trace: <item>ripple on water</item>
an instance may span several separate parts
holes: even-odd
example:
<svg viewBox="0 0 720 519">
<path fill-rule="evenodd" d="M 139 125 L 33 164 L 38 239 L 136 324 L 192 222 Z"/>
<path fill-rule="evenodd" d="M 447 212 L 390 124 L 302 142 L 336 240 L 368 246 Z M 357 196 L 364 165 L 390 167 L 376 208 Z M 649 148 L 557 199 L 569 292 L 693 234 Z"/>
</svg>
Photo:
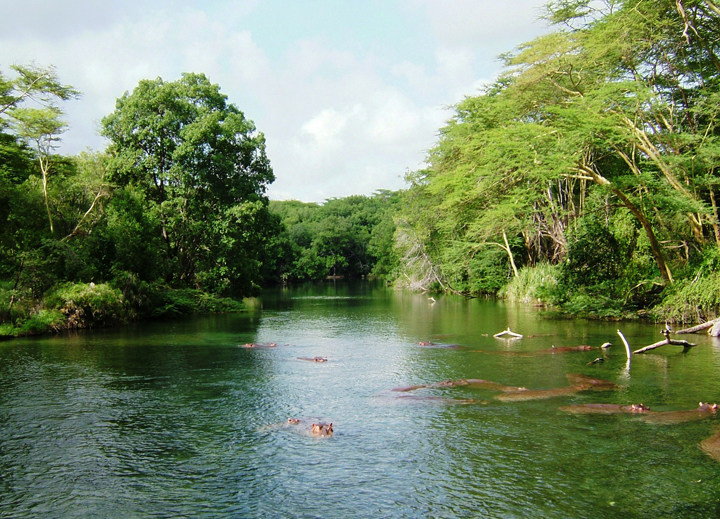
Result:
<svg viewBox="0 0 720 519">
<path fill-rule="evenodd" d="M 577 416 L 558 411 L 559 406 L 590 402 L 629 404 L 636 400 L 671 410 L 695 407 L 698 399 L 718 401 L 715 351 L 697 348 L 681 358 L 660 355 L 658 360 L 635 359 L 631 378 L 619 379 L 624 361 L 611 353 L 606 362 L 589 370 L 583 353 L 545 358 L 471 354 L 463 349 L 420 349 L 415 342 L 441 336 L 470 349 L 504 348 L 482 335 L 506 328 L 509 317 L 522 319 L 524 329 L 544 329 L 551 325 L 487 302 L 444 298 L 429 308 L 426 299 L 384 291 L 379 300 L 338 297 L 302 300 L 252 317 L 213 317 L 176 324 L 152 324 L 150 336 L 119 330 L 78 334 L 71 343 L 53 339 L 19 341 L 13 348 L 0 348 L 0 517 L 224 517 L 317 517 L 331 514 L 341 517 L 662 517 L 715 517 L 720 466 L 695 446 L 713 433 L 715 420 L 685 424 L 648 424 L 629 416 Z M 566 374 L 581 372 L 623 383 L 623 388 L 603 393 L 588 392 L 539 401 L 501 402 L 493 399 L 494 391 L 470 387 L 439 387 L 419 389 L 403 400 L 389 388 L 473 377 L 542 390 L 567 385 Z M 291 416 L 335 423 L 335 436 L 321 439 L 270 426 Z M 548 338 L 562 347 L 586 343 L 585 323 L 575 335 L 571 323 L 562 323 L 563 336 Z M 258 350 L 236 348 L 246 342 L 278 342 L 278 348 Z M 297 362 L 297 356 L 328 356 L 329 363 Z M 522 348 L 547 348 L 541 339 Z M 607 331 L 599 327 L 592 332 L 599 338 Z M 642 496 L 627 490 L 643 487 Z M 502 323 L 493 321 L 502 308 Z"/>
</svg>

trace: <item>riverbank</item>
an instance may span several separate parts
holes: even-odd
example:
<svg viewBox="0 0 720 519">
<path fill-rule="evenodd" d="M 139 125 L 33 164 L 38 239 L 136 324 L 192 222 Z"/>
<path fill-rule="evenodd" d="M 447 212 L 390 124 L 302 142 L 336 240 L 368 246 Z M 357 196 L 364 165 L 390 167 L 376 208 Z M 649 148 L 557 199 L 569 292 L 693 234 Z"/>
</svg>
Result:
<svg viewBox="0 0 720 519">
<path fill-rule="evenodd" d="M 151 319 L 174 318 L 186 315 L 237 312 L 248 311 L 248 303 L 229 298 L 224 298 L 195 289 L 175 289 L 159 284 L 142 283 L 118 287 L 105 283 L 64 283 L 47 292 L 40 298 L 34 298 L 31 293 L 19 293 L 9 290 L 0 290 L 0 299 L 5 310 L 0 322 L 0 339 L 9 339 L 21 336 L 38 335 L 66 330 L 123 325 L 135 321 Z"/>
<path fill-rule="evenodd" d="M 560 319 L 626 320 L 647 319 L 657 322 L 688 325 L 706 322 L 717 318 L 720 314 L 720 273 L 701 269 L 691 273 L 693 277 L 680 279 L 666 285 L 658 279 L 645 280 L 630 287 L 624 286 L 626 282 L 621 279 L 592 286 L 573 285 L 564 280 L 561 265 L 540 264 L 533 267 L 522 268 L 498 293 L 498 297 L 514 303 L 520 303 L 546 307 L 545 317 Z"/>
</svg>

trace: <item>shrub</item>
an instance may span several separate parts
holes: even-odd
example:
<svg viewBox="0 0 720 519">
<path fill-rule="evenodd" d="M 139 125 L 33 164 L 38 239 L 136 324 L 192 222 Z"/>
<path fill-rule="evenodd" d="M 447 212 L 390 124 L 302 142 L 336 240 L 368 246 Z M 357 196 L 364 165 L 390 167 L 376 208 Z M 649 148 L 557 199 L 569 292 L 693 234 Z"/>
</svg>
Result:
<svg viewBox="0 0 720 519">
<path fill-rule="evenodd" d="M 499 295 L 511 302 L 532 303 L 545 303 L 549 302 L 548 291 L 555 287 L 560 271 L 560 267 L 556 265 L 551 265 L 547 263 L 543 263 L 532 267 L 524 267 L 519 270 L 517 277 L 512 278 L 508 284 L 501 289 Z"/>
<path fill-rule="evenodd" d="M 13 333 L 17 335 L 32 335 L 44 333 L 51 331 L 58 331 L 66 327 L 66 318 L 59 310 L 55 309 L 46 310 L 44 309 L 28 318 L 22 322 L 18 322 L 17 328 Z"/>
<path fill-rule="evenodd" d="M 67 319 L 67 328 L 86 328 L 95 325 L 105 326 L 127 322 L 128 317 L 121 291 L 106 284 L 79 283 L 60 285 L 45 296 L 45 307 L 58 309 Z"/>
<path fill-rule="evenodd" d="M 679 280 L 665 290 L 663 301 L 651 311 L 651 317 L 657 321 L 664 321 L 676 323 L 690 323 L 707 321 L 718 317 L 720 310 L 720 272 L 711 272 L 703 275 L 699 273 L 693 280 Z"/>
</svg>

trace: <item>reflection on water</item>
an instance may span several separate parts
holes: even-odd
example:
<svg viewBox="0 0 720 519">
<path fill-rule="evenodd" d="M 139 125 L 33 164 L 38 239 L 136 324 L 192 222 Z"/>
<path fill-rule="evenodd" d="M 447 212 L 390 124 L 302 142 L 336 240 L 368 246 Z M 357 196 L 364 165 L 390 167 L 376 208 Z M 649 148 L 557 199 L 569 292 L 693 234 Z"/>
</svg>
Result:
<svg viewBox="0 0 720 519">
<path fill-rule="evenodd" d="M 534 309 L 483 300 L 443 297 L 434 304 L 423 295 L 392 291 L 370 283 L 331 283 L 269 290 L 262 296 L 263 310 L 249 315 L 222 315 L 0 344 L 0 517 L 316 517 L 330 515 L 341 517 L 717 517 L 720 494 L 720 465 L 697 446 L 716 431 L 716 417 L 685 423 L 657 423 L 626 414 L 571 414 L 559 407 L 592 403 L 626 405 L 642 402 L 659 412 L 697 408 L 697 401 L 720 401 L 718 340 L 697 335 L 699 346 L 686 353 L 670 347 L 634 359 L 630 376 L 624 376 L 625 354 L 615 331 L 619 326 L 634 348 L 657 341 L 658 329 L 648 324 L 542 320 Z M 503 401 L 495 398 L 506 385 L 537 392 L 567 387 L 572 372 L 610 381 L 619 386 L 609 391 L 560 391 L 543 400 Z M 334 437 L 318 438 L 281 425 L 290 417 L 302 418 L 302 423 L 333 422 Z M 601 344 L 616 341 L 601 363 L 589 365 L 599 351 L 569 351 L 560 355 L 521 355 L 551 348 Z M 509 327 L 529 337 L 519 341 L 497 340 L 491 335 Z M 440 383 L 477 378 L 494 384 Z M 240 348 L 248 343 L 279 345 L 274 348 Z M 456 348 L 422 347 L 418 342 L 460 346 Z M 473 350 L 522 353 L 518 355 L 487 355 Z M 408 393 L 389 391 L 401 386 L 419 386 Z"/>
</svg>

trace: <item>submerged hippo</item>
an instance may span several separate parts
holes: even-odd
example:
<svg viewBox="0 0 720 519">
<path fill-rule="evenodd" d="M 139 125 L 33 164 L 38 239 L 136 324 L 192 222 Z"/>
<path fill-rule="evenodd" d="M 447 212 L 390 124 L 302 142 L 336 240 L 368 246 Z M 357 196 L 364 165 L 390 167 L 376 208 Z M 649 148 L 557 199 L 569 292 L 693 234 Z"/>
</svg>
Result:
<svg viewBox="0 0 720 519">
<path fill-rule="evenodd" d="M 572 395 L 582 391 L 591 390 L 599 391 L 602 390 L 611 390 L 617 388 L 615 384 L 609 381 L 590 377 L 580 374 L 567 374 L 566 376 L 572 385 L 565 387 L 552 389 L 530 390 L 523 388 L 507 391 L 500 395 L 497 395 L 493 398 L 503 401 L 520 401 L 544 399 Z"/>
<path fill-rule="evenodd" d="M 720 462 L 720 431 L 712 436 L 704 440 L 699 443 L 699 448 L 708 455 L 716 461 Z"/>
<path fill-rule="evenodd" d="M 334 434 L 333 423 L 316 422 L 312 419 L 290 417 L 284 422 L 276 423 L 265 426 L 260 429 L 260 431 L 264 431 L 282 429 L 289 429 L 304 435 L 318 437 L 330 437 Z"/>
<path fill-rule="evenodd" d="M 328 360 L 326 356 L 322 357 L 320 356 L 317 356 L 313 357 L 297 357 L 298 360 L 308 361 L 313 362 L 327 362 Z"/>
<path fill-rule="evenodd" d="M 441 404 L 449 404 L 453 405 L 457 404 L 461 405 L 474 404 L 486 404 L 487 402 L 476 399 L 464 398 L 448 398 L 439 396 L 427 395 L 412 395 L 407 394 L 403 395 L 400 395 L 396 398 L 402 401 L 410 401 L 427 402 Z"/>
<path fill-rule="evenodd" d="M 583 351 L 588 351 L 594 349 L 600 349 L 587 345 L 579 345 L 581 346 L 569 347 L 557 347 L 553 346 L 549 349 L 543 350 L 538 351 L 537 353 L 542 354 L 552 354 Z"/>
<path fill-rule="evenodd" d="M 524 401 L 544 399 L 572 395 L 582 391 L 582 388 L 575 386 L 568 386 L 568 387 L 549 389 L 534 390 L 522 389 L 515 391 L 510 391 L 494 396 L 495 399 L 502 401 Z"/>
<path fill-rule="evenodd" d="M 505 392 L 523 391 L 527 388 L 508 386 L 494 382 L 481 379 L 459 379 L 457 380 L 449 380 L 436 383 L 427 387 L 450 387 L 465 386 L 474 387 Z"/>
<path fill-rule="evenodd" d="M 514 391 L 520 391 L 526 388 L 507 386 L 494 382 L 481 379 L 458 379 L 456 380 L 447 380 L 431 384 L 426 384 L 410 386 L 403 386 L 394 388 L 389 391 L 398 392 L 406 392 L 413 391 L 417 389 L 426 388 L 457 387 L 462 386 L 474 387 L 505 392 Z"/>
<path fill-rule="evenodd" d="M 311 435 L 319 437 L 328 437 L 333 435 L 333 423 L 325 424 L 327 423 L 311 423 Z"/>
<path fill-rule="evenodd" d="M 557 354 L 588 351 L 596 349 L 602 349 L 606 347 L 605 345 L 599 347 L 595 347 L 587 345 L 579 345 L 581 346 L 563 347 L 558 347 L 552 346 L 551 348 L 534 351 L 523 351 L 519 352 L 511 351 L 471 350 L 473 352 L 508 356 L 529 357 L 550 354 Z"/>
<path fill-rule="evenodd" d="M 591 377 L 581 374 L 566 374 L 566 377 L 570 383 L 581 388 L 581 390 L 593 389 L 594 390 L 608 390 L 617 389 L 618 386 L 612 382 L 607 380 Z"/>
<path fill-rule="evenodd" d="M 672 424 L 699 420 L 715 416 L 717 412 L 718 406 L 716 403 L 712 404 L 700 402 L 697 409 L 689 410 L 673 411 L 659 412 L 655 412 L 644 417 L 644 420 L 650 423 L 663 424 Z"/>
<path fill-rule="evenodd" d="M 429 341 L 425 342 L 422 341 L 417 343 L 419 346 L 432 348 L 451 349 L 460 349 L 460 346 L 456 344 L 440 344 Z"/>
<path fill-rule="evenodd" d="M 271 342 L 266 344 L 254 343 L 247 343 L 243 345 L 239 345 L 239 347 L 249 349 L 253 349 L 272 348 L 277 347 L 276 343 Z"/>
<path fill-rule="evenodd" d="M 575 414 L 611 414 L 626 413 L 633 414 L 646 413 L 650 412 L 650 408 L 641 403 L 639 404 L 624 405 L 610 404 L 589 404 L 571 405 L 558 408 L 563 411 Z"/>
</svg>

